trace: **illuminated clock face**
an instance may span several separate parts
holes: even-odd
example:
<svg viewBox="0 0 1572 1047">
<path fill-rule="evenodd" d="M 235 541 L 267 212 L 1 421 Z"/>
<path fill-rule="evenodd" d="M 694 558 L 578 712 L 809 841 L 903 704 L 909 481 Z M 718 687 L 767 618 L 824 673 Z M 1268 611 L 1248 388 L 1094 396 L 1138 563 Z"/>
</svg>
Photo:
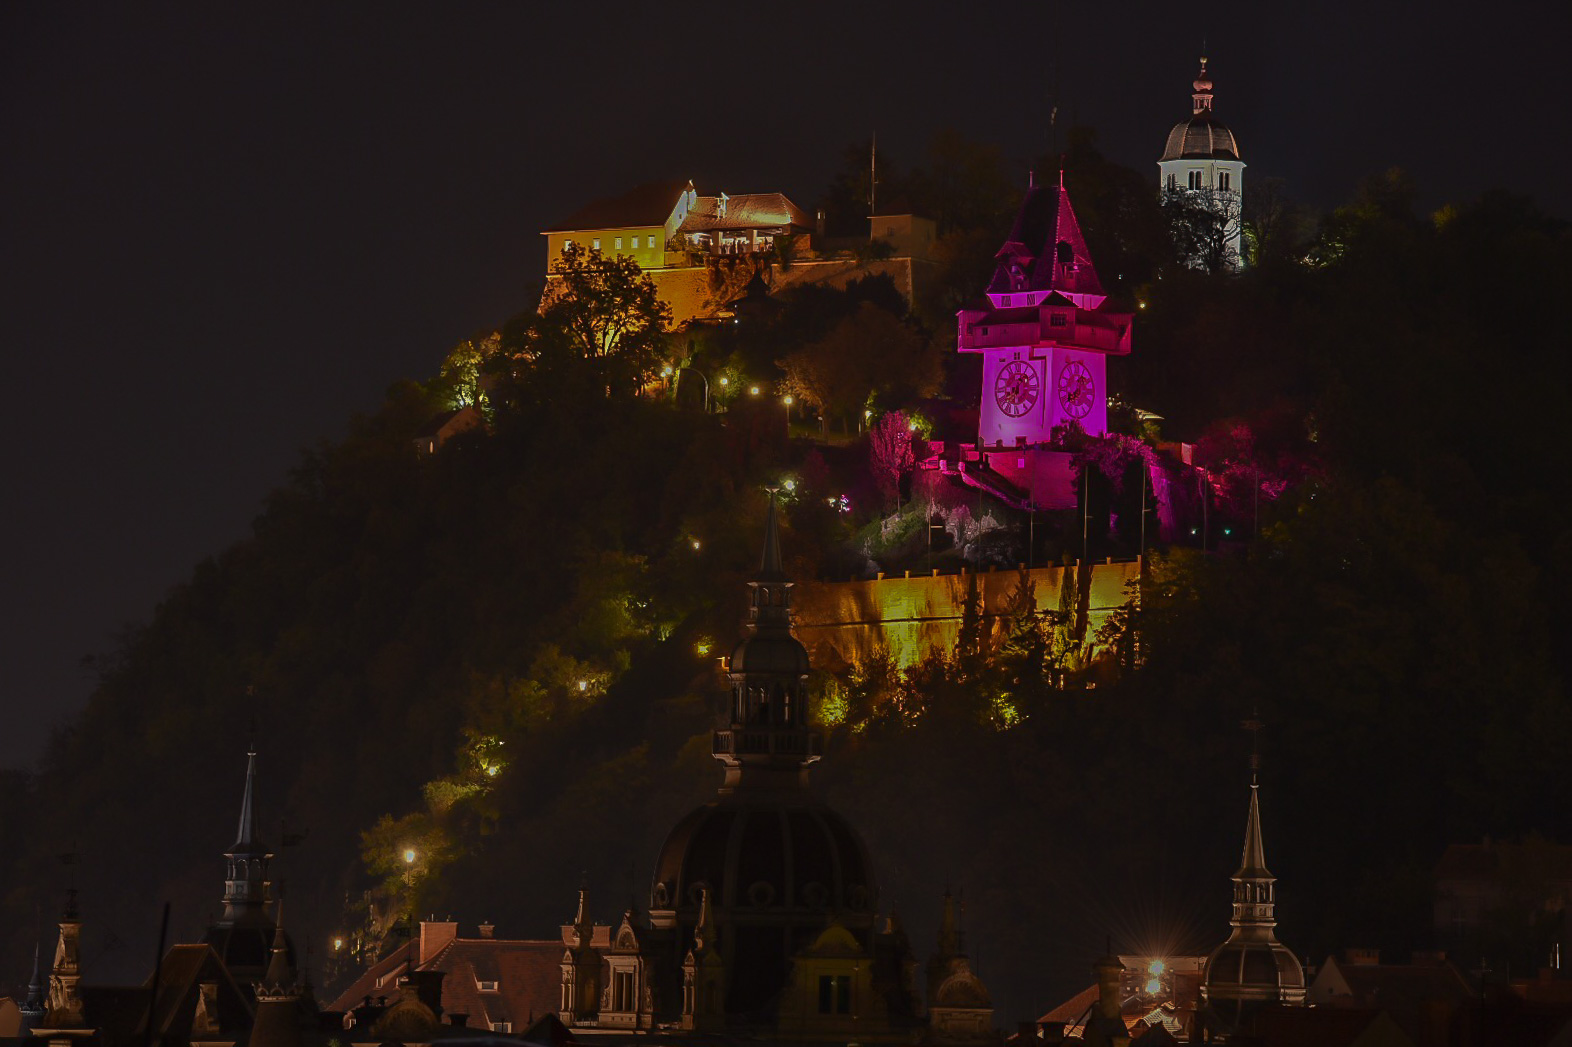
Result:
<svg viewBox="0 0 1572 1047">
<path fill-rule="evenodd" d="M 1092 375 L 1084 365 L 1072 360 L 1061 369 L 1058 380 L 1058 395 L 1061 406 L 1067 415 L 1077 419 L 1085 417 L 1090 411 L 1093 405 L 1095 390 L 1095 384 Z"/>
<path fill-rule="evenodd" d="M 1011 417 L 1019 417 L 1032 408 L 1038 400 L 1040 382 L 1035 368 L 1028 362 L 1016 360 L 1005 364 L 998 373 L 995 385 L 996 402 L 1001 411 Z"/>
</svg>

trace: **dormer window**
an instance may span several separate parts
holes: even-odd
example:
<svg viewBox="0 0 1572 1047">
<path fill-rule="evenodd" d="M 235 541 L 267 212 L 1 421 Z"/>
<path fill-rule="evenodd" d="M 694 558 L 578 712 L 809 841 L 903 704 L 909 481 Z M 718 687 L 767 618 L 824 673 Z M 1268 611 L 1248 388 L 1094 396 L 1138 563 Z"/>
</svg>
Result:
<svg viewBox="0 0 1572 1047">
<path fill-rule="evenodd" d="M 494 980 L 483 980 L 477 979 L 477 989 L 481 992 L 498 992 L 498 981 Z"/>
</svg>

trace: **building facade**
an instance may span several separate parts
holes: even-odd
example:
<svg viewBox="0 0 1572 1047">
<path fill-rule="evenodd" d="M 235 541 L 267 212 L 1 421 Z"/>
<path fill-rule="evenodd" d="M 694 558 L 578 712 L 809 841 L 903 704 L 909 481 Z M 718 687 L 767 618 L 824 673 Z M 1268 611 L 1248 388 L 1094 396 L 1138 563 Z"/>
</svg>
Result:
<svg viewBox="0 0 1572 1047">
<path fill-rule="evenodd" d="M 1198 77 L 1193 81 L 1192 116 L 1172 127 L 1159 163 L 1160 195 L 1190 234 L 1185 245 L 1192 266 L 1217 270 L 1238 270 L 1244 262 L 1242 235 L 1243 163 L 1234 133 L 1214 115 L 1213 85 L 1207 70 L 1207 58 L 1202 58 Z"/>
</svg>

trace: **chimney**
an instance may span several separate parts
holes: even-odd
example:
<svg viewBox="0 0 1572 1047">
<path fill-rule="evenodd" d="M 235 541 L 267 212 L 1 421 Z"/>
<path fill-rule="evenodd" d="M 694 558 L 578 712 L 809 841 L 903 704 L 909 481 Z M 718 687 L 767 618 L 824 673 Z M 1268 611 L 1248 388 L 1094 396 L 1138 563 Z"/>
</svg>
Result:
<svg viewBox="0 0 1572 1047">
<path fill-rule="evenodd" d="M 1046 1044 L 1062 1044 L 1065 1040 L 1065 1022 L 1045 1022 L 1041 1024 L 1042 1038 Z"/>
<path fill-rule="evenodd" d="M 457 923 L 451 920 L 438 922 L 433 919 L 420 922 L 417 966 L 428 962 L 457 937 L 458 927 Z"/>
<path fill-rule="evenodd" d="M 822 208 L 816 211 L 814 237 L 815 241 L 822 242 L 826 234 L 826 213 Z"/>
<path fill-rule="evenodd" d="M 459 1012 L 450 1012 L 448 1015 L 449 1023 L 452 1027 L 459 1028 L 463 1028 L 467 1026 L 468 1014 Z"/>
<path fill-rule="evenodd" d="M 489 921 L 484 921 L 478 927 L 480 939 L 493 939 L 494 935 L 495 925 Z"/>
</svg>

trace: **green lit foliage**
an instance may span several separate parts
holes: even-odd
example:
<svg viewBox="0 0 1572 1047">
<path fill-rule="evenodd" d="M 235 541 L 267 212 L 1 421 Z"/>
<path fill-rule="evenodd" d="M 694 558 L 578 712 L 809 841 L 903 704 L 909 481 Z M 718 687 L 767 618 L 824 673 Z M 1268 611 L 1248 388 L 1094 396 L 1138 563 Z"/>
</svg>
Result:
<svg viewBox="0 0 1572 1047">
<path fill-rule="evenodd" d="M 597 250 L 572 247 L 558 259 L 537 311 L 518 318 L 503 329 L 497 370 L 510 386 L 510 394 L 527 402 L 565 393 L 580 396 L 598 390 L 619 396 L 634 395 L 659 374 L 668 353 L 667 332 L 671 318 L 669 307 L 658 297 L 653 283 L 630 256 L 606 257 Z"/>
</svg>

